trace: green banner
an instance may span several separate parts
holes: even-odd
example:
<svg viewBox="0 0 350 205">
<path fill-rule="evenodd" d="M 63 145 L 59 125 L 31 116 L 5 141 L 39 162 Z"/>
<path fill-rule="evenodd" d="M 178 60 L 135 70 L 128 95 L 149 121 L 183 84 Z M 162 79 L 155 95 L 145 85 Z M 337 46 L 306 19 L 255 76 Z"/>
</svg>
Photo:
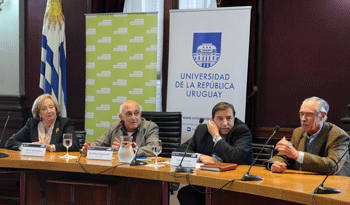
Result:
<svg viewBox="0 0 350 205">
<path fill-rule="evenodd" d="M 147 111 L 156 111 L 157 79 L 157 13 L 115 14 L 86 15 L 86 80 L 85 129 L 87 133 L 86 141 L 93 141 L 103 134 L 114 121 L 119 121 L 119 108 L 121 104 L 127 100 L 134 100 L 140 104 L 142 110 Z"/>
</svg>

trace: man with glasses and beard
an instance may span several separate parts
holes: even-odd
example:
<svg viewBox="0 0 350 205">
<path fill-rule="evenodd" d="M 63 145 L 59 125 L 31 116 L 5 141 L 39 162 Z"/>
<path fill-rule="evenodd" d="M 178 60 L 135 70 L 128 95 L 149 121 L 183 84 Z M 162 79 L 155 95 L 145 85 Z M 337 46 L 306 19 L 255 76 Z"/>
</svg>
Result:
<svg viewBox="0 0 350 205">
<path fill-rule="evenodd" d="M 213 107 L 212 112 L 212 120 L 209 120 L 205 126 L 205 124 L 199 125 L 192 138 L 193 138 L 188 150 L 189 153 L 197 153 L 197 160 L 204 163 L 217 162 L 223 162 L 250 165 L 253 161 L 252 138 L 249 128 L 242 121 L 235 117 L 235 111 L 233 105 L 226 102 L 220 102 Z M 198 192 L 189 185 L 180 189 L 177 196 L 181 205 L 188 204 L 194 205 L 195 204 L 205 204 L 205 194 Z M 190 141 L 190 140 L 182 144 L 177 150 L 183 152 L 185 151 Z M 203 193 L 205 191 L 205 187 L 194 186 Z"/>
<path fill-rule="evenodd" d="M 276 150 L 280 152 L 275 156 L 264 163 L 270 171 L 279 173 L 284 172 L 287 168 L 304 171 L 317 172 L 323 174 L 328 174 L 348 149 L 350 141 L 350 137 L 344 130 L 333 124 L 326 122 L 329 105 L 325 100 L 317 97 L 312 97 L 304 100 L 299 111 L 298 115 L 300 118 L 301 126 L 293 131 L 292 138 L 290 142 L 285 139 L 285 137 L 276 144 Z M 346 176 L 350 176 L 350 163 L 349 154 L 348 152 L 331 174 Z"/>
</svg>

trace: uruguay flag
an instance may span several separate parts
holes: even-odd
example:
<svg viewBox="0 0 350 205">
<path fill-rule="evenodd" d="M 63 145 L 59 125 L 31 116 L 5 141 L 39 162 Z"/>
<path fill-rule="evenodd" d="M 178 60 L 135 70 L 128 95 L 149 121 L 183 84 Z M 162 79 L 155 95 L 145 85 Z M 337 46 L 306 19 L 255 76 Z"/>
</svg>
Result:
<svg viewBox="0 0 350 205">
<path fill-rule="evenodd" d="M 64 18 L 62 10 L 61 0 L 48 0 L 45 14 L 42 32 L 42 42 L 40 78 L 40 82 L 39 87 L 44 90 L 44 94 L 50 94 L 57 99 L 60 106 L 61 110 L 62 117 L 67 117 L 66 104 L 67 104 L 66 95 L 66 56 L 65 33 L 65 27 Z"/>
</svg>

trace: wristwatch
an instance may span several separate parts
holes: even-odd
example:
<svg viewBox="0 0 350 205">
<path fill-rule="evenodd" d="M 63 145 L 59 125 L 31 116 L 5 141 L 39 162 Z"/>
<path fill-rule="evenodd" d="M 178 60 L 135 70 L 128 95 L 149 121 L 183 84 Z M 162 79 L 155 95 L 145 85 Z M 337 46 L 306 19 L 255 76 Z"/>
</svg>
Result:
<svg viewBox="0 0 350 205">
<path fill-rule="evenodd" d="M 50 145 L 49 151 L 52 152 L 56 151 L 55 150 L 55 145 Z"/>
<path fill-rule="evenodd" d="M 214 136 L 213 137 L 213 142 L 215 143 L 217 138 L 221 136 L 218 134 Z"/>
</svg>

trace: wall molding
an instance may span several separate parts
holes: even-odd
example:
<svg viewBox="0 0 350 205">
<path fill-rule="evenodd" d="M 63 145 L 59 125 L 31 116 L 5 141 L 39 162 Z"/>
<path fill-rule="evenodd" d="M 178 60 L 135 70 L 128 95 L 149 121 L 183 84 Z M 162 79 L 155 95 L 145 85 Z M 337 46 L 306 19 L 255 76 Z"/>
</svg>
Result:
<svg viewBox="0 0 350 205">
<path fill-rule="evenodd" d="M 253 139 L 268 139 L 274 131 L 274 128 L 272 127 L 258 127 L 254 128 L 254 134 Z M 281 139 L 284 137 L 288 138 L 287 139 L 292 137 L 292 133 L 294 129 L 295 128 L 280 128 L 280 129 L 273 137 L 273 139 L 278 138 L 276 139 Z"/>
<path fill-rule="evenodd" d="M 0 95 L 0 117 L 7 117 L 9 112 L 10 112 L 11 119 L 12 118 L 28 118 L 30 114 L 30 109 L 24 102 L 26 97 L 23 95 Z"/>
<path fill-rule="evenodd" d="M 274 128 L 270 127 L 256 127 L 255 129 L 254 127 L 253 142 L 260 143 L 264 144 L 269 137 L 270 137 L 274 130 Z M 274 145 L 280 140 L 284 137 L 286 137 L 286 139 L 290 141 L 291 137 L 292 137 L 293 131 L 296 128 L 281 128 L 272 138 L 268 144 L 272 144 Z M 350 135 L 350 131 L 348 131 L 347 134 Z"/>
</svg>

